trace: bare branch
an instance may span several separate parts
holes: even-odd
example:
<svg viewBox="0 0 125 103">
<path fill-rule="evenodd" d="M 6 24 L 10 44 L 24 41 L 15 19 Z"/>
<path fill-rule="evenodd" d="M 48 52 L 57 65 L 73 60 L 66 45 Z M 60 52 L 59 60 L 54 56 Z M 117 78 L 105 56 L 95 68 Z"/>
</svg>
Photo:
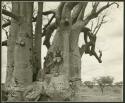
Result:
<svg viewBox="0 0 125 103">
<path fill-rule="evenodd" d="M 84 18 L 83 23 L 83 25 L 86 25 L 90 20 L 95 18 L 103 11 L 111 6 L 111 5 L 116 4 L 118 8 L 120 6 L 115 2 L 111 3 L 110 5 L 109 1 L 107 4 L 102 7 L 98 10 L 97 9 L 98 3 L 94 4 L 96 5 L 92 7 L 94 7 L 91 12 L 92 13 L 88 14 L 86 18 Z"/>
<path fill-rule="evenodd" d="M 93 31 L 92 30 L 93 35 L 94 33 L 99 26 L 100 24 L 100 17 L 97 18 L 97 23 Z"/>
<path fill-rule="evenodd" d="M 11 25 L 11 21 L 9 21 L 5 23 L 2 25 L 2 28 L 4 28 L 10 25 Z M 37 17 L 33 17 L 32 20 L 32 22 L 36 22 Z"/>
<path fill-rule="evenodd" d="M 54 19 L 55 15 L 53 15 L 50 19 L 48 23 L 44 26 L 43 30 L 44 30 L 49 26 L 53 19 Z"/>
<path fill-rule="evenodd" d="M 53 14 L 55 15 L 55 10 L 48 10 L 50 11 L 46 11 L 42 12 L 42 15 L 46 15 Z M 9 21 L 5 23 L 2 25 L 2 28 L 4 28 L 10 25 L 11 25 L 11 21 Z M 32 17 L 32 22 L 36 22 L 37 18 L 37 15 L 36 17 Z"/>
<path fill-rule="evenodd" d="M 2 9 L 2 14 L 3 14 L 10 17 L 15 18 L 13 19 L 18 20 L 20 18 L 14 14 L 13 13 L 8 11 L 4 9 Z"/>
<path fill-rule="evenodd" d="M 56 9 L 52 10 L 42 12 L 42 15 L 46 15 L 53 14 L 55 15 L 56 11 L 54 10 Z"/>
<path fill-rule="evenodd" d="M 118 9 L 119 5 L 119 4 L 115 2 L 114 2 L 110 4 L 109 3 L 108 1 L 107 5 L 106 5 L 99 9 L 96 13 L 96 15 L 100 14 L 100 13 L 114 4 L 116 4 Z"/>
<path fill-rule="evenodd" d="M 78 17 L 78 15 L 79 15 L 82 8 L 82 6 L 83 2 L 81 2 L 75 6 L 72 11 L 73 11 L 71 15 L 72 20 L 72 24 L 74 24 L 76 21 Z"/>
<path fill-rule="evenodd" d="M 96 26 L 94 30 L 93 29 L 93 34 L 96 35 L 97 34 L 99 30 L 102 25 L 103 24 L 107 22 L 103 20 L 105 19 L 104 18 L 107 16 L 105 15 L 103 15 L 101 20 L 100 22 L 100 17 L 98 17 L 97 25 Z"/>
</svg>

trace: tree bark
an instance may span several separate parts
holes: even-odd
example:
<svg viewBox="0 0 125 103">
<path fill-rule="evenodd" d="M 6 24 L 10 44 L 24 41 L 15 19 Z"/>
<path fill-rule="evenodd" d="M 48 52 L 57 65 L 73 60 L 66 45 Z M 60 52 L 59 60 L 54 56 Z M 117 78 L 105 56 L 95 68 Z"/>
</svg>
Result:
<svg viewBox="0 0 125 103">
<path fill-rule="evenodd" d="M 14 19 L 12 17 L 11 22 L 12 20 L 11 24 L 9 32 L 10 31 L 9 37 L 7 41 L 7 72 L 5 84 L 6 89 L 9 93 L 9 95 L 8 95 L 10 98 L 7 99 L 10 99 L 11 98 L 11 96 L 9 90 L 13 85 L 13 78 L 14 64 L 15 63 L 14 60 L 14 55 L 15 57 L 14 51 L 15 43 L 17 35 L 19 28 L 18 22 Z M 19 6 L 17 5 L 20 5 L 16 2 L 13 2 L 12 5 L 12 10 L 13 14 L 18 15 L 19 14 L 18 9 L 19 11 Z"/>
<path fill-rule="evenodd" d="M 81 58 L 78 45 L 78 40 L 80 32 L 80 27 L 78 27 L 75 25 L 71 27 L 73 28 L 72 29 L 70 37 L 70 43 L 69 41 L 70 45 L 70 71 L 69 76 L 70 74 L 70 79 L 76 78 L 81 79 Z"/>
<path fill-rule="evenodd" d="M 19 27 L 16 40 L 16 44 L 14 50 L 14 73 L 13 75 L 15 86 L 16 87 L 12 88 L 13 93 L 14 93 L 13 97 L 12 97 L 7 101 L 23 101 L 23 95 L 22 97 L 23 90 L 20 88 L 23 88 L 28 85 L 32 83 L 33 69 L 33 62 L 32 64 L 33 59 L 32 54 L 33 56 L 33 45 L 32 28 L 32 21 L 33 7 L 33 3 L 31 2 L 17 2 L 19 3 L 18 7 L 19 9 L 18 13 L 19 11 L 19 17 L 20 15 L 19 21 L 18 23 Z"/>
</svg>

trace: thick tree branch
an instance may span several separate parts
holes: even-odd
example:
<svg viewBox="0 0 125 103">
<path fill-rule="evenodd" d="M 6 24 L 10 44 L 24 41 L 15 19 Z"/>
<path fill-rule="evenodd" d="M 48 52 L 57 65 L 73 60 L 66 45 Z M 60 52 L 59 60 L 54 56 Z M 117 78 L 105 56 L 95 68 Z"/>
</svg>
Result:
<svg viewBox="0 0 125 103">
<path fill-rule="evenodd" d="M 55 15 L 55 10 L 48 10 L 50 11 L 46 11 L 42 12 L 42 15 L 46 15 L 53 14 Z M 4 28 L 10 25 L 11 25 L 11 21 L 9 21 L 5 23 L 2 25 L 2 28 Z M 32 22 L 36 22 L 37 18 L 37 16 L 32 18 Z"/>
<path fill-rule="evenodd" d="M 81 11 L 80 11 L 79 15 L 77 19 L 77 21 L 80 20 L 82 20 L 84 16 L 85 10 L 87 6 L 88 2 L 84 2 L 82 6 L 83 6 Z"/>
<path fill-rule="evenodd" d="M 2 42 L 2 46 L 7 46 L 7 40 L 3 41 Z"/>
<path fill-rule="evenodd" d="M 50 11 L 46 11 L 42 12 L 42 15 L 47 15 L 51 14 L 55 15 L 56 13 L 56 11 L 54 10 L 48 10 Z M 33 20 L 33 22 L 35 22 L 37 18 L 37 16 L 32 18 Z"/>
<path fill-rule="evenodd" d="M 55 15 L 56 11 L 54 10 L 50 10 L 42 12 L 42 15 L 46 15 L 53 14 Z"/>
<path fill-rule="evenodd" d="M 8 11 L 4 9 L 2 9 L 2 14 L 3 14 L 10 17 L 15 18 L 13 19 L 18 20 L 20 18 L 14 14 L 13 13 Z"/>
<path fill-rule="evenodd" d="M 59 25 L 61 18 L 62 11 L 64 6 L 65 2 L 61 2 L 57 9 L 56 14 L 56 21 L 57 25 Z"/>
<path fill-rule="evenodd" d="M 42 37 L 45 36 L 45 39 L 43 45 L 46 45 L 47 48 L 51 47 L 50 46 L 50 39 L 52 34 L 56 28 L 57 28 L 56 23 L 54 23 L 50 24 L 44 31 L 43 30 Z"/>
<path fill-rule="evenodd" d="M 11 25 L 11 21 L 9 21 L 5 23 L 2 25 L 2 28 L 4 28 L 10 25 Z"/>
<path fill-rule="evenodd" d="M 79 15 L 83 5 L 83 2 L 81 2 L 75 6 L 72 11 L 73 11 L 71 15 L 72 20 L 72 24 L 74 24 L 76 22 L 78 15 Z"/>
<path fill-rule="evenodd" d="M 71 22 L 71 10 L 79 3 L 77 2 L 69 2 L 65 3 L 65 4 L 62 11 L 61 18 L 61 23 L 67 25 L 71 24 L 72 20 Z"/>
</svg>

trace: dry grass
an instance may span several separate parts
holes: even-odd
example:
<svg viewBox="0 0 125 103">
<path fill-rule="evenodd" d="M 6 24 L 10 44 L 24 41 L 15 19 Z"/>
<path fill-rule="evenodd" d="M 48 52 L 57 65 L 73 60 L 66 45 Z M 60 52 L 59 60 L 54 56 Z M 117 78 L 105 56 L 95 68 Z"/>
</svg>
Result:
<svg viewBox="0 0 125 103">
<path fill-rule="evenodd" d="M 83 86 L 83 88 L 82 86 L 80 90 L 77 94 L 77 96 L 71 101 L 75 101 L 90 102 L 122 102 L 122 97 L 123 99 L 122 92 L 123 91 L 122 88 L 116 86 L 110 87 L 109 86 L 104 88 L 104 93 L 102 94 L 99 87 L 96 86 L 91 89 L 87 87 Z"/>
</svg>

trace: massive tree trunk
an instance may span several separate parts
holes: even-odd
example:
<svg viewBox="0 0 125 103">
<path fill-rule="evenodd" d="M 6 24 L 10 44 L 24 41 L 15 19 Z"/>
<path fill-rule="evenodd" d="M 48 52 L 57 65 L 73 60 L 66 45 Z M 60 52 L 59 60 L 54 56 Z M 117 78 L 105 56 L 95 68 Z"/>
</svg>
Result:
<svg viewBox="0 0 125 103">
<path fill-rule="evenodd" d="M 20 88 L 23 88 L 28 85 L 32 83 L 33 71 L 33 65 L 32 60 L 33 62 L 33 45 L 32 28 L 32 21 L 33 7 L 33 3 L 31 2 L 18 2 L 18 6 L 16 7 L 20 8 L 18 10 L 19 16 L 18 14 L 19 18 L 18 22 L 19 27 L 16 40 L 16 44 L 14 50 L 14 72 L 13 76 L 15 85 L 13 86 L 12 90 L 14 94 L 8 101 L 23 101 L 22 92 L 24 91 Z"/>
<path fill-rule="evenodd" d="M 68 79 L 69 77 L 69 37 L 71 32 L 71 28 L 72 24 L 70 23 L 72 23 L 71 18 L 71 12 L 72 8 L 78 3 L 66 3 L 64 6 L 64 3 L 62 3 L 59 8 L 62 8 L 60 9 L 62 10 L 58 9 L 59 11 L 57 13 L 57 18 L 58 16 L 57 23 L 59 23 L 58 28 L 57 28 L 55 36 L 52 44 L 48 51 L 48 55 L 50 51 L 51 52 L 54 54 L 59 50 L 61 52 L 63 60 L 62 67 L 60 69 L 59 73 L 60 73 L 67 76 Z"/>
</svg>

